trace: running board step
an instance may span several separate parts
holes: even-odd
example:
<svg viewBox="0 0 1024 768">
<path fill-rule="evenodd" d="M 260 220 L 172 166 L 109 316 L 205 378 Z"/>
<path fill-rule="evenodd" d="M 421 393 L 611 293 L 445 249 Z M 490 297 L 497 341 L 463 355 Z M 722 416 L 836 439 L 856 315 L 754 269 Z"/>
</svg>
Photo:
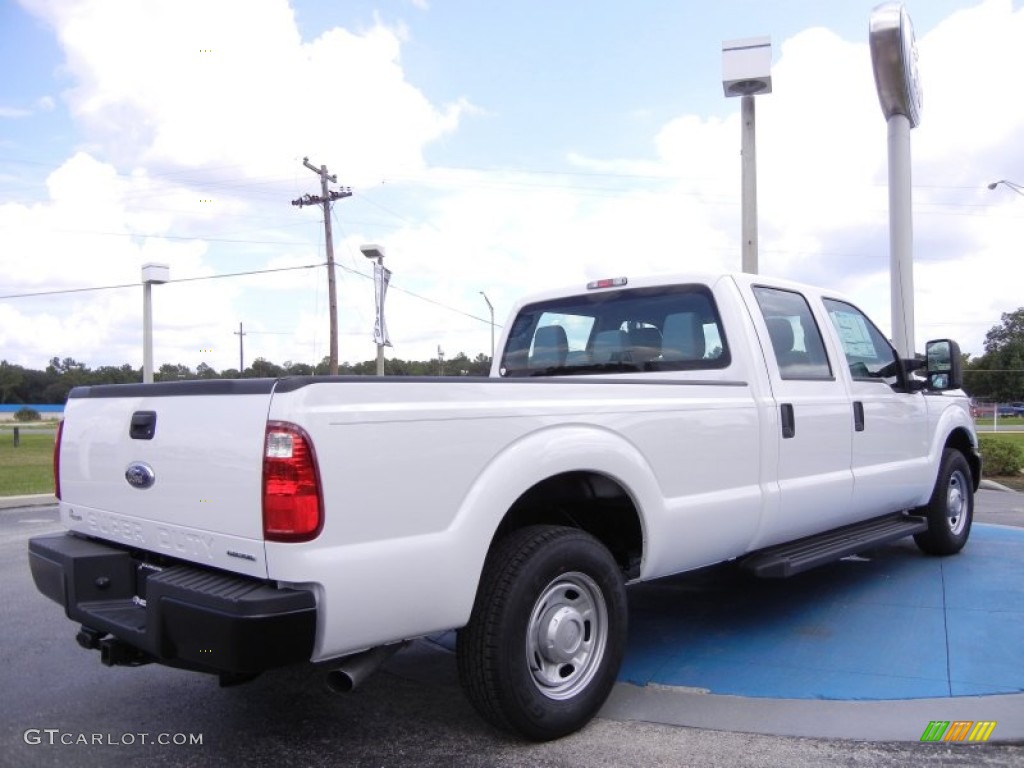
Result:
<svg viewBox="0 0 1024 768">
<path fill-rule="evenodd" d="M 928 530 L 926 518 L 897 514 L 844 527 L 768 549 L 753 554 L 743 560 L 742 567 L 760 578 L 785 578 L 829 562 L 898 540 L 907 536 Z"/>
</svg>

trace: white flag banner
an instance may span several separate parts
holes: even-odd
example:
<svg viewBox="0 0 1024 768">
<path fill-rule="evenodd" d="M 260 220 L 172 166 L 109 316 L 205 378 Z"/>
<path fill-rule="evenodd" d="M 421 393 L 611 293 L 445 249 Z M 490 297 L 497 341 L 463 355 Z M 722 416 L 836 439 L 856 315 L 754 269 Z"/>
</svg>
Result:
<svg viewBox="0 0 1024 768">
<path fill-rule="evenodd" d="M 376 344 L 386 346 L 391 346 L 386 326 L 384 314 L 384 305 L 387 288 L 391 277 L 391 271 L 385 268 L 379 263 L 374 263 L 374 277 L 376 312 L 376 316 L 373 336 Z"/>
</svg>

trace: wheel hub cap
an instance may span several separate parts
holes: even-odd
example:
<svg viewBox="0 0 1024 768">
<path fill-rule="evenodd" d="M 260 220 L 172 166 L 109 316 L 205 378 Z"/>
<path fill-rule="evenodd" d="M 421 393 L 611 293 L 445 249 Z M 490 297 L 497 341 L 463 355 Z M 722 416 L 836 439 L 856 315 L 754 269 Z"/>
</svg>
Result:
<svg viewBox="0 0 1024 768">
<path fill-rule="evenodd" d="M 954 472 L 951 476 L 947 487 L 946 510 L 946 518 L 950 531 L 955 535 L 959 535 L 966 526 L 969 513 L 969 499 L 965 494 L 968 480 L 959 472 Z"/>
<path fill-rule="evenodd" d="M 958 517 L 962 509 L 963 503 L 962 495 L 960 489 L 957 487 L 951 487 L 948 498 L 947 507 L 950 517 L 954 518 Z"/>
<path fill-rule="evenodd" d="M 571 661 L 579 649 L 584 637 L 584 619 L 575 608 L 567 606 L 551 608 L 545 616 L 542 622 L 542 652 L 547 659 L 553 662 L 559 663 Z"/>
<path fill-rule="evenodd" d="M 608 612 L 601 590 L 591 576 L 578 572 L 569 572 L 557 577 L 540 592 L 528 622 L 526 636 L 526 660 L 534 685 L 546 697 L 557 700 L 571 699 L 588 685 L 600 667 L 608 637 Z"/>
</svg>

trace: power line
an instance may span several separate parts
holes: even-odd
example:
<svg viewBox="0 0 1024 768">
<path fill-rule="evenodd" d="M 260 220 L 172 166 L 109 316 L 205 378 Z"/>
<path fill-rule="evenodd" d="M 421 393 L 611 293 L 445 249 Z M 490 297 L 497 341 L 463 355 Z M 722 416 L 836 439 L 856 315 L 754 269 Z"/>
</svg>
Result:
<svg viewBox="0 0 1024 768">
<path fill-rule="evenodd" d="M 238 272 L 213 275 L 171 279 L 167 283 L 178 283 L 234 277 L 316 268 L 324 266 L 324 262 L 316 264 Z M 0 300 L 67 294 L 139 287 L 142 283 L 136 283 L 78 288 L 5 295 L 0 296 Z"/>
<path fill-rule="evenodd" d="M 167 284 L 227 278 L 317 268 L 325 266 L 326 261 L 315 264 L 247 271 L 214 275 L 170 279 Z M 0 300 L 71 294 L 89 292 L 130 288 L 138 288 L 142 283 L 134 283 L 53 290 L 16 294 L 0 295 Z M 481 317 L 401 287 L 392 283 L 389 288 L 450 311 L 484 323 L 490 323 L 489 319 Z M 366 279 L 372 279 L 372 276 L 337 262 L 336 266 L 347 272 Z M 495 326 L 501 329 L 501 323 Z"/>
<path fill-rule="evenodd" d="M 389 290 L 396 290 L 431 304 L 435 305 L 478 321 L 490 324 L 490 319 L 484 318 L 459 309 L 401 287 L 393 283 L 389 283 Z M 339 263 L 336 265 L 345 271 L 359 276 L 365 279 L 373 280 L 372 276 Z M 497 329 L 503 327 L 501 324 L 496 324 Z"/>
<path fill-rule="evenodd" d="M 47 231 L 65 234 L 111 236 L 147 239 L 159 239 L 183 241 L 201 240 L 210 242 L 248 244 L 283 245 L 311 245 L 311 241 L 266 240 L 230 239 L 201 236 L 184 236 L 136 233 L 128 233 L 86 230 L 51 229 L 47 227 Z M 160 209 L 147 209 L 151 210 L 162 210 Z"/>
</svg>

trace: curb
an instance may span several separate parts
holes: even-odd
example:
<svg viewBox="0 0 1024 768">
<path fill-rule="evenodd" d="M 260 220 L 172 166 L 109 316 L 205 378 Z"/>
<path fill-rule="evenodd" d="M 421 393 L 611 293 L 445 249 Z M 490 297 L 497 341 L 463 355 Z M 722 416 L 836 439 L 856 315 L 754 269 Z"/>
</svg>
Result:
<svg viewBox="0 0 1024 768">
<path fill-rule="evenodd" d="M 976 721 L 982 716 L 998 723 L 990 743 L 1019 743 L 1024 737 L 1021 715 L 1024 711 L 1024 694 L 1012 694 L 897 700 L 805 700 L 761 698 L 695 693 L 688 689 L 663 686 L 640 687 L 618 681 L 597 716 L 612 720 L 657 723 L 673 726 L 789 737 L 882 742 L 923 742 L 922 734 L 932 718 L 940 717 L 944 720 Z"/>
<path fill-rule="evenodd" d="M 1011 488 L 989 479 L 983 479 L 980 481 L 979 488 L 982 489 L 993 490 L 1012 493 L 1018 493 L 1015 489 Z"/>
<path fill-rule="evenodd" d="M 35 494 L 33 495 L 23 495 L 0 497 L 0 510 L 21 507 L 53 505 L 58 503 L 56 497 L 52 494 Z"/>
</svg>

